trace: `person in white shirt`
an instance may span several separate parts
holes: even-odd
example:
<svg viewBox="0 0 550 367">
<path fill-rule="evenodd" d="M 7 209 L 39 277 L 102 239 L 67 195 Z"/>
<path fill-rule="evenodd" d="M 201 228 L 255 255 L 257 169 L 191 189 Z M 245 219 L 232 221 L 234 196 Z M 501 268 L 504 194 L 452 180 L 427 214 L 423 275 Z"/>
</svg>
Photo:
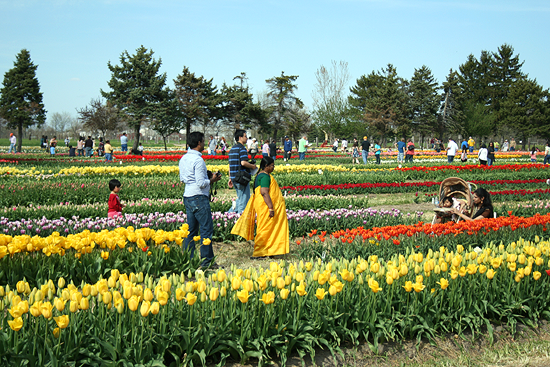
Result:
<svg viewBox="0 0 550 367">
<path fill-rule="evenodd" d="M 333 151 L 336 152 L 337 152 L 338 146 L 338 139 L 335 138 L 333 145 Z"/>
<path fill-rule="evenodd" d="M 478 156 L 480 164 L 483 165 L 487 165 L 488 154 L 488 150 L 485 144 L 486 143 L 483 143 L 480 148 L 478 152 Z"/>
<path fill-rule="evenodd" d="M 348 143 L 346 139 L 342 139 L 342 151 L 345 152 L 347 151 Z"/>
<path fill-rule="evenodd" d="M 448 159 L 448 163 L 452 163 L 454 160 L 454 158 L 459 148 L 458 147 L 457 143 L 451 138 L 449 138 L 448 146 L 447 147 L 446 152 Z"/>
<path fill-rule="evenodd" d="M 10 143 L 10 147 L 8 153 L 16 153 L 16 144 L 17 140 L 16 136 L 12 133 L 10 133 L 10 137 L 9 139 Z"/>
</svg>

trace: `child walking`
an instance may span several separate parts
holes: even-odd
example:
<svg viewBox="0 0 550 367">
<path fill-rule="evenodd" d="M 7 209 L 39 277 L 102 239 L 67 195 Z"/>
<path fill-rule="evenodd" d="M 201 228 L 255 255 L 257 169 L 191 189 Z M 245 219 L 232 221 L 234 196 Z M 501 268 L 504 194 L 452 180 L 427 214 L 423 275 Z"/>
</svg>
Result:
<svg viewBox="0 0 550 367">
<path fill-rule="evenodd" d="M 115 218 L 122 215 L 122 209 L 126 206 L 121 203 L 118 194 L 122 186 L 119 180 L 114 179 L 109 182 L 109 188 L 111 191 L 108 202 L 108 218 Z"/>
</svg>

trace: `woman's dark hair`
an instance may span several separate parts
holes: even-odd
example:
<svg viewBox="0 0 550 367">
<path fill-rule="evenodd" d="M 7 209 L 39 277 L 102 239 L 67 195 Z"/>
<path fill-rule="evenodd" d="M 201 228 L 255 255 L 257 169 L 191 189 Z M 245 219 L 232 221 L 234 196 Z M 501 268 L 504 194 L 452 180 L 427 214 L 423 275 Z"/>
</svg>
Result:
<svg viewBox="0 0 550 367">
<path fill-rule="evenodd" d="M 537 149 L 534 145 L 531 149 L 531 154 L 532 154 L 536 153 Z"/>
<path fill-rule="evenodd" d="M 119 180 L 115 179 L 113 179 L 109 181 L 109 188 L 112 192 L 116 187 L 120 187 L 122 186 Z"/>
<path fill-rule="evenodd" d="M 261 161 L 259 171 L 261 171 L 265 169 L 269 165 L 274 163 L 274 159 L 270 157 L 263 157 Z"/>
<path fill-rule="evenodd" d="M 481 146 L 481 148 L 485 148 L 486 150 L 487 147 L 485 143 L 482 143 Z"/>
<path fill-rule="evenodd" d="M 204 141 L 204 134 L 201 132 L 193 132 L 189 134 L 188 141 L 189 148 L 192 149 L 196 148 L 200 142 Z"/>
<path fill-rule="evenodd" d="M 480 198 L 483 202 L 483 206 L 490 208 L 492 212 L 493 210 L 493 206 L 490 194 L 486 189 L 480 187 L 476 189 L 473 193 Z"/>
<path fill-rule="evenodd" d="M 495 143 L 491 142 L 490 141 L 489 146 L 494 146 L 494 144 Z"/>
</svg>

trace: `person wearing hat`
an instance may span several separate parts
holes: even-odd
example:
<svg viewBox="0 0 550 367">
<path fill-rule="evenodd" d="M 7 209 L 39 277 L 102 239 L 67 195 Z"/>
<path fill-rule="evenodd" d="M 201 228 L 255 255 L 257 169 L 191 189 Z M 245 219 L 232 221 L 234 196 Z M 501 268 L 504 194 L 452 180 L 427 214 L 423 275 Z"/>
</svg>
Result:
<svg viewBox="0 0 550 367">
<path fill-rule="evenodd" d="M 367 136 L 365 136 L 364 135 L 363 140 L 361 143 L 362 153 L 363 163 L 366 164 L 367 164 L 367 160 L 369 152 L 370 147 L 370 143 Z"/>
<path fill-rule="evenodd" d="M 8 153 L 16 153 L 16 147 L 15 147 L 17 140 L 16 136 L 12 133 L 10 133 L 10 137 L 9 139 L 10 143 L 10 147 Z"/>
<path fill-rule="evenodd" d="M 288 136 L 285 136 L 284 144 L 283 149 L 284 147 L 284 161 L 285 161 L 289 160 L 291 156 L 292 146 L 292 142 L 289 138 Z"/>
</svg>

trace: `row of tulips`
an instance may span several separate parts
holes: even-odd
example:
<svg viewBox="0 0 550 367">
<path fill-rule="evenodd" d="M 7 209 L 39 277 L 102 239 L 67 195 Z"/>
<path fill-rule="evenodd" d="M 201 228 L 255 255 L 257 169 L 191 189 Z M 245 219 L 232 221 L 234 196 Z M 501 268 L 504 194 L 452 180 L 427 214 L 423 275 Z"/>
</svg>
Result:
<svg viewBox="0 0 550 367">
<path fill-rule="evenodd" d="M 83 364 L 151 364 L 158 365 L 224 362 L 230 357 L 245 363 L 253 357 L 262 366 L 276 354 L 283 366 L 291 353 L 315 355 L 315 347 L 323 346 L 337 352 L 343 343 L 355 344 L 366 340 L 375 351 L 380 341 L 408 338 L 433 338 L 438 334 L 471 332 L 475 334 L 486 333 L 492 338 L 494 323 L 505 324 L 513 333 L 518 322 L 534 326 L 547 312 L 550 299 L 549 242 L 536 237 L 533 242 L 523 240 L 501 245 L 489 244 L 483 248 L 443 247 L 425 252 L 408 251 L 385 258 L 374 256 L 349 260 L 270 264 L 268 269 L 240 269 L 233 267 L 228 273 L 223 270 L 207 275 L 199 271 L 192 280 L 179 273 L 162 277 L 156 281 L 147 274 L 124 274 L 114 269 L 110 275 L 93 283 L 69 284 L 62 278 L 49 280 L 33 289 L 24 279 L 0 289 L 0 309 L 7 308 L 9 315 L 1 320 L 0 345 L 5 352 L 0 355 L 0 363 L 6 366 L 50 360 L 56 365 Z"/>
<path fill-rule="evenodd" d="M 359 256 L 367 256 L 371 254 L 376 254 L 380 256 L 387 256 L 394 253 L 403 247 L 413 247 L 427 250 L 436 248 L 442 244 L 460 243 L 475 246 L 480 246 L 487 241 L 514 241 L 520 236 L 530 240 L 547 232 L 550 221 L 550 213 L 542 215 L 537 212 L 529 217 L 520 217 L 512 215 L 509 211 L 506 216 L 481 220 L 471 221 L 449 222 L 441 224 L 434 224 L 419 222 L 413 225 L 396 225 L 381 227 L 361 227 L 343 229 L 319 236 L 320 230 L 314 229 L 300 241 L 296 254 L 301 258 L 310 258 L 320 256 L 327 258 L 345 258 L 349 259 Z M 328 239 L 335 240 L 325 243 Z"/>
<path fill-rule="evenodd" d="M 0 216 L 10 221 L 25 219 L 48 219 L 71 218 L 77 213 L 79 218 L 89 218 L 104 217 L 108 210 L 108 202 L 76 205 L 66 201 L 51 205 L 19 205 L 0 209 Z M 362 208 L 368 207 L 368 196 L 345 196 L 328 195 L 322 196 L 294 194 L 288 194 L 285 199 L 287 209 L 296 210 L 315 209 Z M 140 214 L 178 212 L 184 208 L 183 198 L 169 199 L 154 199 L 144 198 L 137 201 L 125 201 L 124 214 Z M 231 207 L 233 200 L 229 198 L 214 197 L 210 207 L 213 212 L 227 212 Z"/>
</svg>

